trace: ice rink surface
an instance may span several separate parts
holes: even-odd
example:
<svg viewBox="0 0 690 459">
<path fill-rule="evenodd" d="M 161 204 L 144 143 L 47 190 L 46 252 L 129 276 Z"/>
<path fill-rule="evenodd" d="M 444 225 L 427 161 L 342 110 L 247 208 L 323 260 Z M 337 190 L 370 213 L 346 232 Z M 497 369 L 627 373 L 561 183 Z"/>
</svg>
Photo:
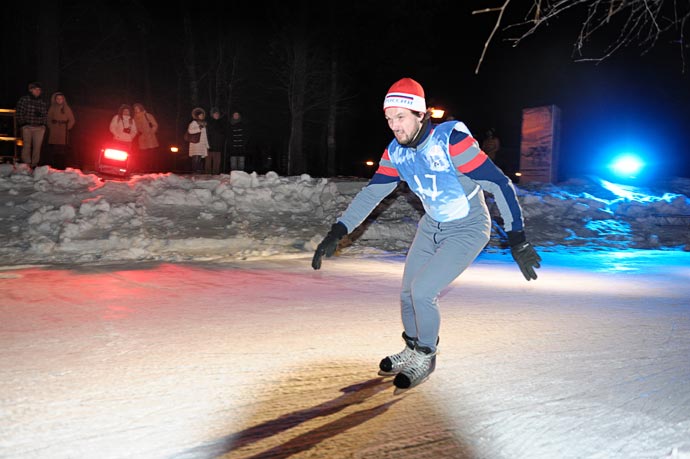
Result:
<svg viewBox="0 0 690 459">
<path fill-rule="evenodd" d="M 230 263 L 163 264 L 151 263 L 81 266 L 17 266 L 0 268 L 0 457 L 9 459 L 126 458 L 158 459 L 227 458 L 460 458 L 588 459 L 690 458 L 690 252 L 630 251 L 544 254 L 538 281 L 526 282 L 505 253 L 483 254 L 440 298 L 442 321 L 437 369 L 425 384 L 394 397 L 392 379 L 376 376 L 379 359 L 402 349 L 398 294 L 404 259 L 398 256 L 338 257 L 326 260 L 321 271 L 313 271 L 306 256 Z"/>
</svg>

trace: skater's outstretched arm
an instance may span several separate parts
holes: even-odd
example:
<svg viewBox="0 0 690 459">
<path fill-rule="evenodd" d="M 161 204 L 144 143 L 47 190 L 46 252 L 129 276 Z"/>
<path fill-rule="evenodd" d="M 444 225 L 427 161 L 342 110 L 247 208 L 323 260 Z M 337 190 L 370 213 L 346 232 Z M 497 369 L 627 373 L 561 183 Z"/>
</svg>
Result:
<svg viewBox="0 0 690 459">
<path fill-rule="evenodd" d="M 357 194 L 348 207 L 335 224 L 332 225 L 331 229 L 324 239 L 317 247 L 312 260 L 312 267 L 316 270 L 320 269 L 323 256 L 330 257 L 334 254 L 340 240 L 361 224 L 364 220 L 382 200 L 396 188 L 399 180 L 390 180 L 384 183 L 378 182 L 376 173 L 373 179 Z"/>
</svg>

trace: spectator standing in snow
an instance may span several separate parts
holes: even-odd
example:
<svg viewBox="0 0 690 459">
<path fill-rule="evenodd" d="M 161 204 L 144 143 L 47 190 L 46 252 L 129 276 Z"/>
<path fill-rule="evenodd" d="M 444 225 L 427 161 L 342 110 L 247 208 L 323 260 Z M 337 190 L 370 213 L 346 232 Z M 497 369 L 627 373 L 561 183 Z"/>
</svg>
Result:
<svg viewBox="0 0 690 459">
<path fill-rule="evenodd" d="M 39 165 L 41 152 L 42 147 L 47 127 L 48 105 L 45 100 L 41 97 L 42 89 L 42 85 L 38 82 L 33 82 L 28 85 L 29 93 L 21 97 L 18 101 L 16 107 L 16 119 L 17 125 L 21 130 L 21 134 L 23 145 L 21 156 L 22 162 L 29 164 L 32 169 Z"/>
<path fill-rule="evenodd" d="M 69 161 L 69 134 L 75 123 L 75 118 L 73 112 L 66 99 L 64 93 L 60 92 L 55 92 L 51 97 L 51 103 L 48 112 L 48 129 L 49 129 L 47 154 L 43 163 L 51 166 L 56 169 L 64 169 Z"/>
<path fill-rule="evenodd" d="M 206 113 L 204 109 L 200 107 L 197 107 L 192 110 L 192 120 L 189 124 L 187 130 L 188 134 L 200 134 L 198 142 L 189 142 L 189 155 L 192 160 L 192 171 L 195 173 L 200 173 L 204 172 L 204 161 L 208 154 L 209 146 L 206 127 L 207 123 L 205 117 Z"/>
<path fill-rule="evenodd" d="M 155 170 L 159 152 L 159 145 L 157 137 L 158 125 L 155 116 L 148 112 L 141 102 L 133 104 L 134 116 L 134 121 L 138 132 L 136 161 L 138 169 L 142 172 L 151 172 Z"/>
<path fill-rule="evenodd" d="M 500 140 L 496 134 L 495 128 L 490 128 L 485 132 L 485 137 L 482 143 L 482 149 L 490 159 L 495 163 L 497 159 L 497 154 L 501 147 Z"/>
<path fill-rule="evenodd" d="M 245 170 L 246 164 L 246 136 L 244 118 L 239 112 L 234 112 L 231 117 L 230 123 L 231 137 L 231 157 L 230 166 L 231 170 Z"/>
<path fill-rule="evenodd" d="M 323 257 L 332 256 L 342 238 L 357 228 L 385 197 L 395 190 L 401 181 L 407 182 L 411 190 L 420 198 L 425 210 L 406 258 L 400 297 L 404 347 L 401 352 L 384 358 L 379 364 L 379 375 L 395 376 L 393 383 L 397 393 L 416 386 L 428 378 L 435 368 L 440 326 L 438 295 L 470 265 L 490 239 L 490 219 L 482 188 L 494 194 L 503 215 L 512 255 L 526 280 L 537 279 L 535 268 L 539 268 L 541 259 L 525 236 L 522 212 L 512 183 L 480 148 L 463 122 L 452 121 L 435 125 L 430 122 L 422 86 L 412 78 L 403 78 L 392 85 L 384 98 L 383 111 L 394 138 L 384 151 L 378 169 L 370 181 L 355 197 L 316 249 L 312 261 L 312 268 L 320 269 Z"/>
<path fill-rule="evenodd" d="M 205 172 L 208 174 L 219 174 L 221 171 L 221 160 L 224 156 L 227 136 L 227 129 L 225 119 L 218 108 L 214 107 L 210 111 L 210 117 L 207 121 L 207 134 L 209 145 L 208 155 L 205 162 Z"/>
<path fill-rule="evenodd" d="M 117 114 L 113 116 L 109 125 L 109 129 L 113 137 L 113 141 L 118 144 L 122 148 L 126 149 L 131 155 L 132 151 L 132 142 L 138 132 L 132 116 L 131 106 L 123 103 L 118 109 Z"/>
</svg>

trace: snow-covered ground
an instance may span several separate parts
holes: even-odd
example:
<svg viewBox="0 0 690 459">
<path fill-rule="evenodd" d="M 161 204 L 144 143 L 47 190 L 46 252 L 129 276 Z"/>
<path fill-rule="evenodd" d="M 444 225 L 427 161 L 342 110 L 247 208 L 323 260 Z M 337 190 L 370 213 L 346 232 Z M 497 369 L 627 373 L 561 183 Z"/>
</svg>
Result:
<svg viewBox="0 0 690 459">
<path fill-rule="evenodd" d="M 80 170 L 57 171 L 44 166 L 31 173 L 27 168 L 3 164 L 0 168 L 0 229 L 3 239 L 0 249 L 1 264 L 83 263 L 143 260 L 172 261 L 249 259 L 311 252 L 354 195 L 367 181 L 360 180 L 313 178 L 309 176 L 281 177 L 274 173 L 259 175 L 237 171 L 221 176 L 158 174 L 139 175 L 124 181 L 111 180 L 103 181 L 93 174 L 83 174 Z M 653 189 L 624 188 L 592 178 L 581 178 L 558 184 L 527 184 L 517 187 L 525 215 L 528 238 L 543 251 L 641 248 L 668 250 L 690 250 L 690 180 L 677 178 L 661 182 Z M 352 235 L 353 245 L 344 250 L 357 253 L 382 251 L 404 253 L 414 235 L 421 208 L 413 194 L 402 188 L 382 203 L 370 220 Z M 500 248 L 499 232 L 490 245 Z"/>
<path fill-rule="evenodd" d="M 648 190 L 619 190 L 619 197 L 590 177 L 555 185 L 517 185 L 527 219 L 527 233 L 545 259 L 537 281 L 526 282 L 496 236 L 477 260 L 440 298 L 442 314 L 440 354 L 436 371 L 424 385 L 394 397 L 391 379 L 376 376 L 379 359 L 401 349 L 398 296 L 405 251 L 419 215 L 417 202 L 405 191 L 388 199 L 348 246 L 316 272 L 309 267 L 313 248 L 364 181 L 235 173 L 229 176 L 140 175 L 127 181 L 101 181 L 94 175 L 39 168 L 34 173 L 2 164 L 0 168 L 0 300 L 0 458 L 88 458 L 348 458 L 635 459 L 690 458 L 690 253 L 688 249 L 689 181 L 675 178 Z"/>
</svg>

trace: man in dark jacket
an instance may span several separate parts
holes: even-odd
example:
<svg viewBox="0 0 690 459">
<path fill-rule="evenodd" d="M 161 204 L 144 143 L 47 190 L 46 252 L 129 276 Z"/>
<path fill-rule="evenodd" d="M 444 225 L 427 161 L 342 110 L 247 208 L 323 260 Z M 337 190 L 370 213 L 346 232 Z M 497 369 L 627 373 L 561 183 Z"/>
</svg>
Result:
<svg viewBox="0 0 690 459">
<path fill-rule="evenodd" d="M 206 129 L 209 146 L 208 155 L 205 164 L 205 173 L 218 175 L 221 171 L 221 158 L 224 158 L 227 136 L 227 126 L 224 118 L 218 108 L 213 107 L 210 111 L 210 117 L 207 121 Z"/>
<path fill-rule="evenodd" d="M 42 145 L 46 131 L 48 111 L 48 104 L 41 96 L 42 88 L 41 84 L 37 82 L 33 82 L 28 85 L 29 94 L 22 96 L 18 101 L 16 108 L 16 121 L 21 130 L 23 145 L 21 156 L 23 162 L 34 168 L 39 164 Z"/>
</svg>

